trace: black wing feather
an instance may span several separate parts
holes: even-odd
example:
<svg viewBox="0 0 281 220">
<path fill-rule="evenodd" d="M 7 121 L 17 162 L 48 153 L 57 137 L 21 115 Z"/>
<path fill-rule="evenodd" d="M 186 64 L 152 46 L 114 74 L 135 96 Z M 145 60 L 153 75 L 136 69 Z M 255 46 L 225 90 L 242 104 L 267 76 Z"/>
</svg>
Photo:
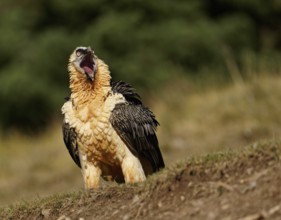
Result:
<svg viewBox="0 0 281 220">
<path fill-rule="evenodd" d="M 128 102 L 136 104 L 142 104 L 141 99 L 141 98 L 136 92 L 134 88 L 130 85 L 129 84 L 122 81 L 119 81 L 115 82 L 111 82 L 112 90 L 115 93 L 119 93 L 123 95 Z"/>
<path fill-rule="evenodd" d="M 164 162 L 160 151 L 157 137 L 155 133 L 156 129 L 159 124 L 154 115 L 147 107 L 143 106 L 140 97 L 130 85 L 124 82 L 120 81 L 112 84 L 112 89 L 114 93 L 121 93 L 128 102 L 116 105 L 114 109 L 110 118 L 110 122 L 116 131 L 129 148 L 133 154 L 138 155 L 144 158 L 149 161 L 151 165 L 154 173 L 160 169 L 165 167 Z"/>
<path fill-rule="evenodd" d="M 77 136 L 75 132 L 74 128 L 70 128 L 68 123 L 64 122 L 63 123 L 63 139 L 66 146 L 69 152 L 69 153 L 76 164 L 81 168 L 81 166 L 79 156 L 77 141 Z"/>
</svg>

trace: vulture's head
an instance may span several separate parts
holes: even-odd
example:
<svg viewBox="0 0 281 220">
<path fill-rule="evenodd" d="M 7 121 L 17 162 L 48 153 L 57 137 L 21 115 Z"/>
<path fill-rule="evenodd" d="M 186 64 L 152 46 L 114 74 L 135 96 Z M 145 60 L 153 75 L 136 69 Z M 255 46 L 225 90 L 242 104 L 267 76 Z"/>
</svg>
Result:
<svg viewBox="0 0 281 220">
<path fill-rule="evenodd" d="M 69 65 L 75 68 L 76 70 L 82 74 L 85 74 L 89 80 L 93 81 L 94 79 L 95 74 L 97 71 L 97 64 L 98 60 L 96 56 L 94 55 L 94 51 L 90 48 L 92 47 L 77 47 L 71 55 L 69 61 Z"/>
</svg>

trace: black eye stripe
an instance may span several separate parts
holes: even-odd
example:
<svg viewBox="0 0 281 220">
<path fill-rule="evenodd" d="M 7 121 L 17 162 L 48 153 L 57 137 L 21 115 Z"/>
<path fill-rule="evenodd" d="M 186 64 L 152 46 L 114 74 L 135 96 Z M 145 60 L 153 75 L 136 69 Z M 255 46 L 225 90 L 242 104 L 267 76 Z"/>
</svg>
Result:
<svg viewBox="0 0 281 220">
<path fill-rule="evenodd" d="M 76 50 L 76 54 L 80 53 L 81 54 L 86 54 L 87 53 L 87 49 L 80 49 L 82 48 Z"/>
</svg>

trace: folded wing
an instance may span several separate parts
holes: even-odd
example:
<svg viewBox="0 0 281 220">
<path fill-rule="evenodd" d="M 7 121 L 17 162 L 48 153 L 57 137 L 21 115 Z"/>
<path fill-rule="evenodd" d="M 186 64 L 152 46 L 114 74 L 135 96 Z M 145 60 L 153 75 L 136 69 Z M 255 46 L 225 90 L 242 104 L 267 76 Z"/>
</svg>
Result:
<svg viewBox="0 0 281 220">
<path fill-rule="evenodd" d="M 124 82 L 120 81 L 112 84 L 112 89 L 114 93 L 121 93 L 125 98 L 127 102 L 120 104 L 116 105 L 111 115 L 110 120 L 113 127 L 130 150 L 134 155 L 140 158 L 142 163 L 143 167 L 147 167 L 148 163 L 151 167 L 151 172 L 145 172 L 150 173 L 155 172 L 164 167 L 164 162 L 160 151 L 157 137 L 155 133 L 156 129 L 159 124 L 154 115 L 147 107 L 143 106 L 139 96 L 131 86 Z"/>
<path fill-rule="evenodd" d="M 74 128 L 70 128 L 69 124 L 64 121 L 63 124 L 62 131 L 63 129 L 63 139 L 66 146 L 72 158 L 77 165 L 78 166 L 81 168 L 79 156 L 77 141 L 77 135 L 75 132 Z"/>
</svg>

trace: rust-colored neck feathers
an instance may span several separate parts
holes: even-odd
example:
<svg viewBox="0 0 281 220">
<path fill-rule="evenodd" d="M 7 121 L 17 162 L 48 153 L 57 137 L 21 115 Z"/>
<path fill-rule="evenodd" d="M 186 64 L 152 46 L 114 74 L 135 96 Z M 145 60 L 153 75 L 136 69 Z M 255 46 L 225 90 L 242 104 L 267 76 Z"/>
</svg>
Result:
<svg viewBox="0 0 281 220">
<path fill-rule="evenodd" d="M 79 72 L 71 62 L 69 62 L 68 68 L 70 76 L 70 81 L 71 97 L 77 107 L 84 104 L 92 100 L 97 99 L 102 99 L 104 100 L 110 90 L 110 78 L 111 80 L 110 72 L 107 65 L 101 60 L 99 58 L 97 61 L 98 68 L 94 78 L 93 82 L 88 79 L 84 73 Z"/>
</svg>

